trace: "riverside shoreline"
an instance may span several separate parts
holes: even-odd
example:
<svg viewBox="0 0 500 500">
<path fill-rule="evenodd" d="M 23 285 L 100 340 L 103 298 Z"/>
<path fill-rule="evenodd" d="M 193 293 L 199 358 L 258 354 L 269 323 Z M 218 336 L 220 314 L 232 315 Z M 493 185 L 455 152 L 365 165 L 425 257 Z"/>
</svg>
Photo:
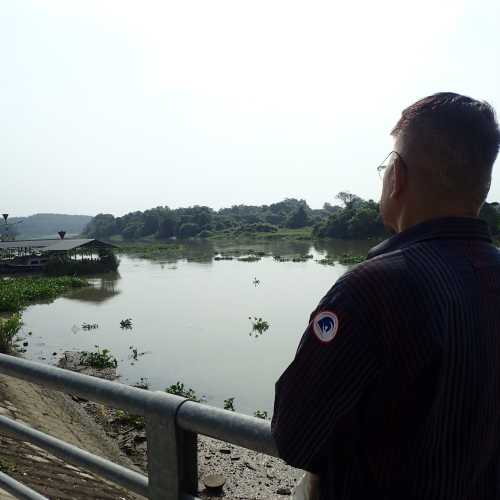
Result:
<svg viewBox="0 0 500 500">
<path fill-rule="evenodd" d="M 0 375 L 0 414 L 30 426 L 38 430 L 127 467 L 136 468 L 119 448 L 87 414 L 69 396 L 8 376 Z M 64 500 L 112 499 L 133 500 L 144 498 L 128 492 L 88 471 L 65 462 L 36 446 L 10 437 L 2 432 L 0 436 L 0 470 L 45 496 L 51 499 Z M 0 500 L 14 498 L 1 490 Z"/>
<path fill-rule="evenodd" d="M 127 467 L 146 473 L 147 467 L 145 431 L 116 418 L 124 413 L 77 397 L 56 392 L 13 378 L 1 375 L 0 380 L 0 414 L 14 419 Z M 204 499 L 221 498 L 209 494 L 204 487 L 203 478 L 211 474 L 222 474 L 226 482 L 222 496 L 229 499 L 241 500 L 260 499 L 285 499 L 303 472 L 288 466 L 281 460 L 200 435 L 198 442 L 199 496 Z M 30 444 L 20 442 L 0 433 L 0 470 L 10 475 L 51 499 L 112 499 L 135 500 L 143 497 L 128 493 L 95 475 L 73 466 Z M 6 494 L 0 491 L 0 500 L 13 498 Z M 107 378 L 113 378 L 112 374 L 108 372 L 101 375 Z"/>
<path fill-rule="evenodd" d="M 294 485 L 304 472 L 286 465 L 282 460 L 249 450 L 222 441 L 199 435 L 198 440 L 198 496 L 206 500 L 221 497 L 211 495 L 204 485 L 204 478 L 209 475 L 221 474 L 225 480 L 222 497 L 238 500 L 282 499 L 290 495 Z M 141 418 L 116 409 L 109 408 L 101 404 L 79 398 L 74 398 L 105 432 L 109 438 L 113 439 L 120 449 L 143 473 L 147 474 L 147 446 L 144 422 Z M 64 368 L 90 375 L 116 381 L 116 368 L 97 369 L 82 365 L 79 352 L 67 351 L 58 364 Z"/>
</svg>

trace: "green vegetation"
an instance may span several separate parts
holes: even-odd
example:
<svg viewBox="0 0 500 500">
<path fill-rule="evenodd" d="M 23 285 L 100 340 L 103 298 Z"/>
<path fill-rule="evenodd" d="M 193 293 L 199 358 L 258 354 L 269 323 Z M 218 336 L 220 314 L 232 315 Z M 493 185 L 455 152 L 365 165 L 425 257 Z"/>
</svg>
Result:
<svg viewBox="0 0 500 500">
<path fill-rule="evenodd" d="M 329 265 L 334 266 L 337 262 L 344 265 L 353 265 L 358 264 L 366 260 L 366 257 L 361 255 L 357 255 L 349 253 L 344 253 L 337 256 L 335 255 L 328 255 L 325 257 L 316 261 L 320 264 L 325 265 Z"/>
<path fill-rule="evenodd" d="M 319 210 L 311 209 L 304 200 L 287 199 L 270 205 L 256 206 L 239 205 L 217 211 L 205 206 L 196 206 L 172 210 L 168 207 L 157 207 L 143 212 L 137 211 L 116 218 L 109 214 L 99 214 L 89 223 L 85 230 L 87 236 L 99 238 L 118 238 L 124 241 L 134 241 L 146 238 L 153 239 L 166 239 L 174 237 L 179 239 L 194 238 L 241 238 L 255 236 L 279 238 L 288 237 L 303 237 L 310 238 L 312 227 L 329 215 L 327 210 Z"/>
<path fill-rule="evenodd" d="M 348 239 L 383 238 L 387 235 L 380 216 L 378 203 L 372 200 L 365 200 L 348 192 L 340 192 L 336 197 L 338 205 L 325 203 L 322 209 L 311 209 L 304 200 L 288 199 L 269 205 L 256 206 L 238 205 L 216 211 L 206 206 L 196 206 L 172 210 L 167 207 L 159 207 L 141 212 L 133 212 L 117 218 L 108 214 L 98 214 L 86 227 L 85 234 L 92 237 L 116 239 L 127 242 L 147 239 L 150 244 L 159 239 L 175 238 L 182 240 L 187 238 L 216 239 L 298 239 L 325 238 Z M 479 215 L 489 223 L 492 235 L 500 235 L 500 208 L 498 203 L 485 203 Z M 158 253 L 164 256 L 170 252 L 176 255 L 182 252 L 182 242 L 174 245 L 166 245 L 136 248 L 145 257 L 153 257 Z"/>
<path fill-rule="evenodd" d="M 263 241 L 290 240 L 311 240 L 313 227 L 307 227 L 299 229 L 279 228 L 272 232 L 255 232 L 250 225 L 242 229 L 230 229 L 212 233 L 208 238 L 212 240 L 237 240 L 244 241 Z"/>
<path fill-rule="evenodd" d="M 0 312 L 17 312 L 30 303 L 37 300 L 50 300 L 73 288 L 78 288 L 89 285 L 87 281 L 74 277 L 60 277 L 56 278 L 38 277 L 31 277 L 29 278 L 0 279 Z"/>
<path fill-rule="evenodd" d="M 205 206 L 196 206 L 172 210 L 168 207 L 157 207 L 143 212 L 137 211 L 116 218 L 109 214 L 98 214 L 86 227 L 85 234 L 92 237 L 113 239 L 128 242 L 142 240 L 151 243 L 151 249 L 141 248 L 142 256 L 151 257 L 160 252 L 163 257 L 170 252 L 175 256 L 182 252 L 182 240 L 189 238 L 221 240 L 278 240 L 282 239 L 305 240 L 325 238 L 348 239 L 379 239 L 387 236 L 380 216 L 378 203 L 372 200 L 365 200 L 346 191 L 338 193 L 336 197 L 338 204 L 325 203 L 321 209 L 311 209 L 304 200 L 286 199 L 280 202 L 261 206 L 237 205 L 217 211 Z M 481 212 L 481 216 L 487 220 L 494 235 L 500 234 L 500 211 L 497 203 L 486 203 Z M 176 238 L 175 245 L 159 248 L 152 244 L 159 240 L 163 240 Z"/>
<path fill-rule="evenodd" d="M 99 327 L 100 326 L 96 323 L 91 323 L 93 324 L 87 323 L 83 323 L 82 325 L 82 329 L 85 330 L 90 331 L 88 330 L 98 329 Z"/>
<path fill-rule="evenodd" d="M 260 336 L 266 331 L 269 329 L 269 323 L 262 318 L 252 317 L 247 318 L 251 321 L 252 325 L 252 330 L 249 334 L 249 336 L 255 335 L 253 336 L 256 338 Z"/>
<path fill-rule="evenodd" d="M 196 254 L 196 249 L 191 245 L 179 244 L 173 241 L 161 243 L 150 241 L 148 242 L 144 242 L 126 243 L 120 244 L 119 252 L 137 257 L 149 259 L 155 259 L 169 261 L 174 261 L 181 258 L 189 258 L 195 254 Z"/>
<path fill-rule="evenodd" d="M 13 340 L 18 333 L 22 326 L 22 322 L 21 315 L 17 313 L 6 319 L 0 317 L 0 353 L 8 353 L 12 350 Z"/>
<path fill-rule="evenodd" d="M 195 237 L 206 238 L 227 232 L 239 235 L 246 233 L 275 233 L 283 228 L 294 229 L 299 229 L 312 226 L 325 215 L 324 210 L 312 210 L 304 200 L 288 199 L 270 205 L 256 206 L 236 205 L 230 208 L 224 208 L 217 211 L 205 206 L 197 206 L 172 210 L 168 207 L 159 207 L 141 212 L 132 212 L 116 218 L 109 214 L 99 214 L 89 223 L 85 230 L 86 235 L 97 238 L 109 238 L 113 236 L 120 236 L 125 241 L 132 241 L 148 237 L 163 239 L 175 237 L 182 239 Z"/>
<path fill-rule="evenodd" d="M 195 392 L 192 388 L 186 388 L 183 383 L 177 381 L 176 383 L 170 386 L 166 390 L 166 392 L 172 394 L 180 396 L 188 399 L 195 402 L 200 402 L 200 400 L 197 396 Z"/>
<path fill-rule="evenodd" d="M 253 262 L 260 261 L 262 257 L 254 255 L 248 255 L 250 256 L 239 257 L 237 260 L 241 262 Z"/>
<path fill-rule="evenodd" d="M 127 318 L 125 319 L 120 321 L 120 328 L 123 329 L 129 330 L 133 328 L 132 324 L 132 320 L 131 318 Z"/>
<path fill-rule="evenodd" d="M 261 419 L 268 419 L 268 413 L 267 411 L 257 410 L 254 412 L 254 416 Z"/>
<path fill-rule="evenodd" d="M 348 265 L 358 264 L 364 261 L 367 257 L 359 255 L 354 255 L 349 253 L 345 253 L 339 256 L 339 261 L 341 264 Z"/>
<path fill-rule="evenodd" d="M 98 369 L 115 368 L 117 367 L 118 363 L 115 357 L 113 357 L 108 349 L 100 349 L 98 345 L 96 345 L 96 351 L 92 352 L 82 351 L 80 360 L 83 365 Z"/>
<path fill-rule="evenodd" d="M 232 397 L 225 400 L 224 401 L 224 409 L 230 411 L 235 411 L 234 404 L 235 397 Z"/>
<path fill-rule="evenodd" d="M 353 194 L 345 192 L 342 192 L 337 195 L 337 199 L 342 202 L 343 207 L 331 207 L 331 213 L 329 217 L 315 226 L 313 231 L 313 235 L 319 238 L 358 239 L 383 237 L 386 233 L 385 229 L 380 216 L 378 203 L 371 200 L 366 201 Z"/>
<path fill-rule="evenodd" d="M 15 463 L 11 462 L 10 458 L 5 457 L 1 457 L 3 458 L 0 458 L 0 471 L 6 474 L 11 475 L 16 472 L 18 472 L 18 469 Z"/>
</svg>

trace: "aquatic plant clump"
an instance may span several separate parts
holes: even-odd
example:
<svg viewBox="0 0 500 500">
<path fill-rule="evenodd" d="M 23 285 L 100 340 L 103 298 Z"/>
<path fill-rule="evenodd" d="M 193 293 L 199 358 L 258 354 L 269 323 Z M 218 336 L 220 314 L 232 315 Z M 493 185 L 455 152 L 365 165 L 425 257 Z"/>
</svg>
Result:
<svg viewBox="0 0 500 500">
<path fill-rule="evenodd" d="M 335 265 L 337 262 L 344 265 L 353 265 L 358 264 L 364 261 L 365 257 L 361 255 L 356 255 L 348 253 L 344 253 L 337 257 L 335 256 L 328 256 L 318 260 L 316 262 L 323 265 Z"/>
<path fill-rule="evenodd" d="M 132 320 L 131 318 L 127 318 L 120 321 L 120 328 L 129 330 L 132 329 Z"/>
<path fill-rule="evenodd" d="M 0 353 L 8 353 L 12 350 L 13 340 L 21 328 L 23 323 L 20 314 L 15 314 L 6 319 L 0 318 Z"/>
<path fill-rule="evenodd" d="M 267 411 L 257 410 L 254 413 L 254 415 L 256 418 L 265 419 L 267 420 L 268 418 L 268 413 Z"/>
<path fill-rule="evenodd" d="M 248 318 L 251 322 L 252 324 L 252 330 L 249 334 L 249 336 L 255 335 L 253 336 L 256 338 L 263 334 L 263 333 L 269 329 L 269 323 L 262 318 L 260 317 L 250 317 Z"/>
<path fill-rule="evenodd" d="M 234 404 L 235 397 L 232 397 L 225 400 L 224 401 L 224 409 L 230 411 L 235 411 Z"/>
<path fill-rule="evenodd" d="M 90 331 L 88 330 L 98 329 L 99 327 L 100 326 L 96 323 L 83 323 L 82 325 L 82 329 L 85 330 Z"/>
<path fill-rule="evenodd" d="M 365 259 L 365 257 L 361 255 L 355 255 L 348 253 L 343 253 L 339 258 L 339 262 L 346 265 L 351 264 L 357 264 L 363 262 Z"/>
<path fill-rule="evenodd" d="M 113 368 L 117 367 L 118 363 L 115 357 L 111 355 L 110 351 L 108 349 L 104 349 L 100 350 L 99 346 L 96 345 L 96 351 L 92 352 L 83 351 L 81 354 L 80 361 L 83 365 L 98 369 Z"/>
<path fill-rule="evenodd" d="M 87 281 L 76 277 L 59 277 L 55 278 L 39 277 L 33 277 L 29 278 L 0 279 L 0 312 L 17 312 L 30 303 L 37 300 L 50 300 L 73 288 L 78 288 L 90 285 Z"/>
<path fill-rule="evenodd" d="M 261 257 L 256 255 L 248 255 L 250 256 L 240 257 L 237 260 L 241 262 L 256 262 L 261 260 Z"/>
<path fill-rule="evenodd" d="M 195 402 L 199 402 L 201 401 L 197 396 L 195 392 L 192 388 L 186 388 L 183 383 L 177 381 L 176 383 L 170 386 L 166 390 L 166 392 L 172 394 L 180 396 L 188 399 Z"/>
</svg>

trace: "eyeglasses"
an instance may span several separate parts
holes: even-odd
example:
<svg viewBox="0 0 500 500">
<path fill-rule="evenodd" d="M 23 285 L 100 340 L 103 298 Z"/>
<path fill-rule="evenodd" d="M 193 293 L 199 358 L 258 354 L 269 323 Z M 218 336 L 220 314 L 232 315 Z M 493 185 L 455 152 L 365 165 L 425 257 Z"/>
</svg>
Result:
<svg viewBox="0 0 500 500">
<path fill-rule="evenodd" d="M 391 151 L 386 157 L 381 164 L 377 167 L 377 171 L 381 180 L 383 177 L 385 171 L 387 167 L 389 167 L 396 158 L 397 157 L 399 157 L 403 163 L 404 163 L 403 159 L 399 153 L 395 151 Z"/>
</svg>

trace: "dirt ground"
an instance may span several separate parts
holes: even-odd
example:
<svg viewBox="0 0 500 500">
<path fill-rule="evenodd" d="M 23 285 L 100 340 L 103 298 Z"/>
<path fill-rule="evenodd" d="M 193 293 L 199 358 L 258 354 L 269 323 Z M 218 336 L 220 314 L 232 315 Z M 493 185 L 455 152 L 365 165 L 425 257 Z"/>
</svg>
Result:
<svg viewBox="0 0 500 500">
<path fill-rule="evenodd" d="M 0 414 L 11 418 L 117 463 L 144 473 L 147 466 L 145 432 L 127 424 L 116 425 L 116 411 L 97 404 L 81 400 L 10 377 L 0 375 Z M 199 496 L 206 500 L 213 498 L 203 484 L 208 475 L 221 474 L 225 481 L 222 496 L 227 499 L 242 500 L 284 500 L 290 495 L 294 485 L 303 473 L 288 466 L 281 460 L 199 435 L 198 450 L 199 472 Z M 93 474 L 65 462 L 31 444 L 19 441 L 0 433 L 0 470 L 53 500 L 114 499 L 130 500 L 144 498 L 126 492 Z M 0 490 L 0 500 L 13 498 Z"/>
<path fill-rule="evenodd" d="M 2 375 L 0 379 L 0 414 L 29 425 L 36 429 L 130 468 L 135 468 L 114 443 L 84 411 L 67 396 L 23 381 Z M 124 499 L 129 500 L 143 498 L 129 493 L 91 473 L 67 463 L 31 444 L 14 439 L 0 432 L 0 470 L 52 500 Z M 14 498 L 1 490 L 0 499 Z"/>
</svg>

